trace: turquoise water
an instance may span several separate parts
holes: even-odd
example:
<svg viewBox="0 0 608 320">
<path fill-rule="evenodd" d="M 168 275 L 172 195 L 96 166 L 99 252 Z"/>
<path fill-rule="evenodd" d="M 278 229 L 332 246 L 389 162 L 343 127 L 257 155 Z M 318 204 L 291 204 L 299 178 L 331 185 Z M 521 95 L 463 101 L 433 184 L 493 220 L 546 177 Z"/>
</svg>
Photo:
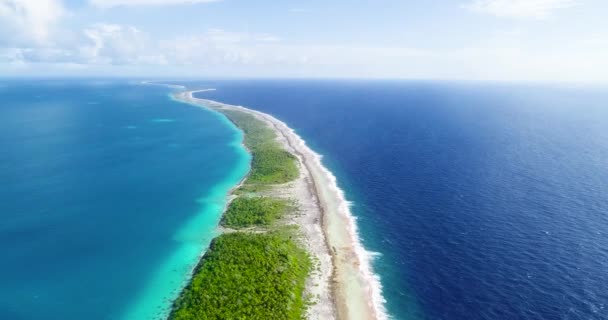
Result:
<svg viewBox="0 0 608 320">
<path fill-rule="evenodd" d="M 0 248 L 3 258 L 0 269 L 0 319 L 149 319 L 162 318 L 204 250 L 217 232 L 216 228 L 227 199 L 227 193 L 247 174 L 250 157 L 241 145 L 242 135 L 223 115 L 172 100 L 168 88 L 117 81 L 3 81 L 0 87 L 0 169 Z"/>
<path fill-rule="evenodd" d="M 242 105 L 273 114 L 296 130 L 323 158 L 354 205 L 353 209 L 365 247 L 375 253 L 374 270 L 381 278 L 387 308 L 393 319 L 606 319 L 608 250 L 607 236 L 608 188 L 608 89 L 568 86 L 388 81 L 199 81 L 188 84 L 192 88 L 218 88 L 199 96 Z M 227 192 L 246 172 L 249 158 L 240 145 L 241 135 L 222 115 L 169 100 L 167 88 L 115 82 L 50 82 L 0 82 L 0 253 L 0 319 L 144 319 L 161 315 L 214 233 Z"/>
</svg>

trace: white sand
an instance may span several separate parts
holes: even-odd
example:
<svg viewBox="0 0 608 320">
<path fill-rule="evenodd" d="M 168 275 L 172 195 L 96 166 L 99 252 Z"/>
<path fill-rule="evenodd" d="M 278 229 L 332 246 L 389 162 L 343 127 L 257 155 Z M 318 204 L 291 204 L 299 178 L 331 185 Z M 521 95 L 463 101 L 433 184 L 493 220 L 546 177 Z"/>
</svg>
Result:
<svg viewBox="0 0 608 320">
<path fill-rule="evenodd" d="M 303 140 L 283 122 L 267 114 L 242 107 L 229 105 L 210 100 L 200 99 L 192 97 L 193 90 L 175 94 L 176 99 L 195 105 L 218 110 L 225 109 L 237 110 L 251 114 L 262 120 L 275 130 L 279 141 L 285 149 L 298 157 L 301 177 L 273 192 L 273 195 L 297 200 L 300 213 L 292 217 L 290 222 L 299 225 L 303 233 L 306 247 L 310 254 L 318 260 L 318 269 L 313 271 L 307 282 L 306 292 L 311 294 L 315 303 L 308 311 L 308 319 L 386 319 L 379 278 L 371 270 L 371 254 L 364 250 L 358 237 L 355 219 L 350 212 L 348 203 L 345 199 L 343 191 L 339 189 L 333 174 L 322 165 L 320 156 L 310 149 Z"/>
</svg>

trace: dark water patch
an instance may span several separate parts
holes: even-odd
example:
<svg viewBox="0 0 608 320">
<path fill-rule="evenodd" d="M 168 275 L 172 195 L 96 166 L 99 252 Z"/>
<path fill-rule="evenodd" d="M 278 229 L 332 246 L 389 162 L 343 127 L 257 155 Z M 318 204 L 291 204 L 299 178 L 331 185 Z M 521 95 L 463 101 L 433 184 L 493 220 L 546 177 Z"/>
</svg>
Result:
<svg viewBox="0 0 608 320">
<path fill-rule="evenodd" d="M 336 174 L 349 199 L 355 202 L 355 211 L 366 248 L 383 254 L 376 259 L 375 268 L 381 276 L 389 311 L 399 319 L 607 319 L 608 284 L 608 215 L 608 90 L 600 88 L 562 86 L 421 82 L 346 81 L 225 81 L 219 82 L 192 83 L 191 87 L 211 87 L 219 89 L 199 96 L 254 108 L 275 115 L 297 130 L 315 149 L 325 156 L 324 161 Z"/>
</svg>

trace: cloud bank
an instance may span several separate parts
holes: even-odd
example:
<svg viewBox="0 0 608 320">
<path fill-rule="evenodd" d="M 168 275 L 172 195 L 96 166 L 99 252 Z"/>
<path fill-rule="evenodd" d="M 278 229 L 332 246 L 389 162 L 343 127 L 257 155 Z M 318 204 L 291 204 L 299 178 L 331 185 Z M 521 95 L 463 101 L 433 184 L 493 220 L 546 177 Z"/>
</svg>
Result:
<svg viewBox="0 0 608 320">
<path fill-rule="evenodd" d="M 65 15 L 65 10 L 62 4 L 59 0 L 0 0 L 0 45 L 25 45 L 29 46 L 36 45 L 43 45 L 48 43 L 57 23 Z"/>
<path fill-rule="evenodd" d="M 608 50 L 605 31 L 587 35 L 576 33 L 574 37 L 559 39 L 569 44 L 558 49 L 521 41 L 526 30 L 516 29 L 446 48 L 434 48 L 348 43 L 302 43 L 267 33 L 237 32 L 216 28 L 200 30 L 192 29 L 189 33 L 161 36 L 132 25 L 96 22 L 87 23 L 78 28 L 62 24 L 74 13 L 69 13 L 59 0 L 0 0 L 0 74 L 39 74 L 44 70 L 56 74 L 77 73 L 85 75 L 131 75 L 267 77 L 335 77 L 457 79 L 484 80 L 492 79 L 511 80 L 608 80 L 608 66 L 605 62 L 605 54 Z M 473 0 L 467 4 L 467 9 L 480 13 L 513 18 L 540 19 L 551 16 L 555 11 L 578 4 L 573 0 Z M 209 0 L 90 0 L 103 8 L 124 5 L 161 5 L 209 2 Z"/>
</svg>

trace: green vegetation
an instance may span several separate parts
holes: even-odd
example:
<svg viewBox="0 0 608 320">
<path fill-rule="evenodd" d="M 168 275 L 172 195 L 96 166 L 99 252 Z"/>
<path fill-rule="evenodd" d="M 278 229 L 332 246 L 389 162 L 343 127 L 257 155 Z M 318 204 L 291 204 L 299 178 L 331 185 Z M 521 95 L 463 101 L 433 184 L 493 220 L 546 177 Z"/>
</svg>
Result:
<svg viewBox="0 0 608 320">
<path fill-rule="evenodd" d="M 176 302 L 170 318 L 176 320 L 211 319 L 302 319 L 306 304 L 303 293 L 306 278 L 312 264 L 306 252 L 297 246 L 288 233 L 275 231 L 263 234 L 257 234 L 241 232 L 222 235 L 215 239 L 199 265 L 191 282 Z"/>
<path fill-rule="evenodd" d="M 223 113 L 244 132 L 244 144 L 250 151 L 252 155 L 252 167 L 246 183 L 249 184 L 276 184 L 285 183 L 294 180 L 298 175 L 298 168 L 296 162 L 296 158 L 290 153 L 285 150 L 275 141 L 276 135 L 272 129 L 268 127 L 265 123 L 257 119 L 252 115 L 244 112 L 231 110 L 222 110 Z"/>
<path fill-rule="evenodd" d="M 223 225 L 236 229 L 255 226 L 261 228 L 254 233 L 244 231 L 224 234 L 213 240 L 210 248 L 198 265 L 189 284 L 174 303 L 169 319 L 175 320 L 216 319 L 282 319 L 289 320 L 302 319 L 308 304 L 304 294 L 305 281 L 312 268 L 310 256 L 298 245 L 295 229 L 285 226 L 277 226 L 274 222 L 282 216 L 291 205 L 288 201 L 258 195 L 281 184 L 294 180 L 299 174 L 296 158 L 277 143 L 275 132 L 264 123 L 250 114 L 239 111 L 220 109 L 224 114 L 245 133 L 244 143 L 253 156 L 251 170 L 244 184 L 234 193 L 239 196 L 230 204 L 222 220 Z"/>
<path fill-rule="evenodd" d="M 287 208 L 287 204 L 285 200 L 280 200 L 267 197 L 256 197 L 250 198 L 244 197 L 240 197 L 232 201 L 223 218 L 223 225 L 233 228 L 243 228 L 251 226 L 269 226 L 282 215 Z"/>
</svg>

